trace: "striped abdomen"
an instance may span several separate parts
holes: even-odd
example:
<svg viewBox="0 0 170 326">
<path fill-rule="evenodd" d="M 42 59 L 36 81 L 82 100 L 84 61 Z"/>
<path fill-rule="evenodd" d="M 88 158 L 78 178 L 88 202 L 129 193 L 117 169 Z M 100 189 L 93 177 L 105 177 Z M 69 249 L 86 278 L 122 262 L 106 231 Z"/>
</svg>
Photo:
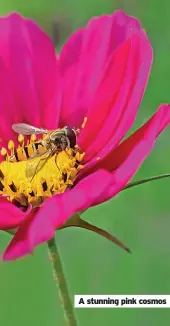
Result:
<svg viewBox="0 0 170 326">
<path fill-rule="evenodd" d="M 38 142 L 38 141 L 33 143 L 28 145 L 29 146 L 24 146 L 23 148 L 19 148 L 16 150 L 14 154 L 10 159 L 11 162 L 15 162 L 27 160 L 34 157 L 38 156 L 45 153 L 47 150 L 46 146 L 44 146 L 42 142 Z"/>
</svg>

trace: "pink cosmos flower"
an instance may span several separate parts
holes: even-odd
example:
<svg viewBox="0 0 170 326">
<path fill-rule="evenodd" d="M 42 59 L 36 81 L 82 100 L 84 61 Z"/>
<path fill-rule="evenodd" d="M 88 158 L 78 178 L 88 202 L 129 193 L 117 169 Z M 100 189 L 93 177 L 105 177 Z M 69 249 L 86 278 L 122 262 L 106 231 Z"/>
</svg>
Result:
<svg viewBox="0 0 170 326">
<path fill-rule="evenodd" d="M 56 56 L 55 50 L 50 40 L 35 23 L 15 13 L 0 19 L 0 107 L 1 113 L 0 126 L 2 142 L 2 146 L 6 146 L 9 139 L 16 140 L 16 136 L 11 127 L 13 123 L 23 122 L 50 130 L 66 126 L 80 128 L 86 116 L 87 121 L 78 138 L 78 144 L 85 154 L 83 161 L 84 168 L 79 172 L 72 188 L 61 194 L 56 195 L 46 200 L 40 208 L 23 212 L 3 196 L 0 197 L 0 230 L 18 228 L 16 233 L 3 255 L 4 260 L 15 259 L 32 252 L 35 246 L 50 239 L 57 228 L 64 224 L 75 212 L 79 212 L 108 200 L 121 191 L 133 176 L 141 164 L 151 151 L 159 134 L 170 123 L 170 106 L 162 105 L 155 114 L 139 129 L 122 142 L 124 137 L 133 124 L 146 86 L 152 62 L 152 48 L 145 32 L 135 18 L 127 16 L 123 11 L 118 11 L 113 14 L 91 19 L 85 28 L 80 29 L 71 36 L 63 47 L 60 54 Z"/>
</svg>

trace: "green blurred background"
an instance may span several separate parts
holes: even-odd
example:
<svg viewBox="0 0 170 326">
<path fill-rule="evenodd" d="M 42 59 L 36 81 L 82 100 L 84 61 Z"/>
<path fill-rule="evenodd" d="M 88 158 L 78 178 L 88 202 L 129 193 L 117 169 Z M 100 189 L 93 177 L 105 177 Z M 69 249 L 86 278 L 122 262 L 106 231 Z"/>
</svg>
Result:
<svg viewBox="0 0 170 326">
<path fill-rule="evenodd" d="M 106 240 L 85 230 L 71 228 L 57 232 L 56 239 L 60 248 L 72 298 L 74 294 L 170 294 L 170 240 L 169 236 L 170 224 L 170 205 L 169 196 L 170 180 L 166 179 L 126 191 L 110 201 L 100 206 L 89 210 L 84 216 L 86 220 L 106 229 L 126 243 L 132 250 L 132 255 L 129 255 L 122 250 Z M 26 2 L 19 0 L 0 1 L 0 13 L 4 15 L 10 11 L 18 11 L 24 15 L 32 17 L 39 22 L 46 31 L 61 45 L 69 34 L 76 28 L 85 24 L 91 16 L 110 13 L 116 9 L 123 8 L 128 14 L 136 16 L 141 22 L 148 34 L 154 49 L 154 62 L 149 84 L 134 127 L 140 126 L 157 108 L 161 102 L 170 102 L 170 85 L 169 81 L 170 71 L 170 22 L 169 18 L 170 4 L 169 0 L 145 0 L 141 1 L 133 0 L 85 0 L 48 0 L 30 0 Z M 48 255 L 46 244 L 35 250 L 34 255 L 12 263 L 0 263 L 0 325 L 7 326 L 17 325 L 32 326 L 64 326 L 64 321 Z M 142 325 L 149 326 L 170 325 L 170 309 L 77 309 L 76 313 L 81 326 L 94 325 L 102 326 L 119 325 L 127 325 L 131 326 Z M 150 156 L 145 162 L 135 178 L 141 178 L 170 171 L 170 144 L 169 140 L 170 132 L 170 127 L 158 140 L 155 148 Z M 0 242 L 1 252 L 10 240 L 11 236 L 1 232 Z"/>
</svg>

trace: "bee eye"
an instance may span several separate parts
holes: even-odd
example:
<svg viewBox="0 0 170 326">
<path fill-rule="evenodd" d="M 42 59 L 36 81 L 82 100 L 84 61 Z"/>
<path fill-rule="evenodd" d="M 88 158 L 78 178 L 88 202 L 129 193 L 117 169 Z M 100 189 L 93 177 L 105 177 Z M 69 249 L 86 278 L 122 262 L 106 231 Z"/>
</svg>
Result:
<svg viewBox="0 0 170 326">
<path fill-rule="evenodd" d="M 66 127 L 67 131 L 67 136 L 70 142 L 70 147 L 73 148 L 74 148 L 74 147 L 76 144 L 77 139 L 76 134 L 74 130 L 75 129 L 69 128 L 71 127 Z"/>
<path fill-rule="evenodd" d="M 59 136 L 56 136 L 54 140 L 55 145 L 58 145 L 60 138 Z"/>
</svg>

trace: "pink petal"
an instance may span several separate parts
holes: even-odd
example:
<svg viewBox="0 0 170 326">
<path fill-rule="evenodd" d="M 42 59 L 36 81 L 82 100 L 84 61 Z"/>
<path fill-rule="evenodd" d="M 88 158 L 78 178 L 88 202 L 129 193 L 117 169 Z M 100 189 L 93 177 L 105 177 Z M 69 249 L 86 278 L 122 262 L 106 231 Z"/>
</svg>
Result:
<svg viewBox="0 0 170 326">
<path fill-rule="evenodd" d="M 56 52 L 54 47 L 50 39 L 34 22 L 30 20 L 26 20 L 26 25 L 28 33 L 31 43 L 33 67 L 39 102 L 40 110 L 40 125 L 44 126 L 48 129 L 55 129 L 58 125 L 60 108 L 61 94 L 61 90 L 60 83 L 61 85 L 59 70 L 59 61 L 56 56 Z"/>
<path fill-rule="evenodd" d="M 31 254 L 32 252 L 31 246 L 29 243 L 29 239 L 27 239 L 30 224 L 35 217 L 35 210 L 32 210 L 25 221 L 19 228 L 13 237 L 10 243 L 5 251 L 2 256 L 3 261 L 8 260 L 15 260 L 13 259 L 19 258 L 27 254 Z"/>
<path fill-rule="evenodd" d="M 131 40 L 125 43 L 115 51 L 109 64 L 109 65 L 104 73 L 104 78 L 94 97 L 94 102 L 92 102 L 92 107 L 89 113 L 87 123 L 79 138 L 79 145 L 86 153 L 85 162 L 87 162 L 97 155 L 101 157 L 104 151 L 106 146 L 112 149 L 117 145 L 131 127 L 133 125 L 139 105 L 143 95 L 150 71 L 152 60 L 152 49 L 148 40 L 143 32 L 141 32 L 132 36 Z"/>
<path fill-rule="evenodd" d="M 30 211 L 29 209 L 25 212 L 24 212 L 12 204 L 4 197 L 0 196 L 0 230 L 5 230 L 12 229 L 17 227 L 23 222 Z"/>
<path fill-rule="evenodd" d="M 107 158 L 98 164 L 98 168 L 100 169 L 105 167 L 108 171 L 112 172 L 112 182 L 108 187 L 105 193 L 104 197 L 96 201 L 95 205 L 107 200 L 114 196 L 129 182 L 147 156 L 149 155 L 155 144 L 156 139 L 163 130 L 169 125 L 170 121 L 170 105 L 162 105 L 151 119 L 148 120 L 144 125 L 128 138 L 111 153 L 107 157 Z"/>
<path fill-rule="evenodd" d="M 101 170 L 88 177 L 78 184 L 74 189 L 70 190 L 64 194 L 55 196 L 47 200 L 35 216 L 31 216 L 22 224 L 9 245 L 3 255 L 3 260 L 9 260 L 18 258 L 30 253 L 33 251 L 34 247 L 41 243 L 49 240 L 54 234 L 56 228 L 58 228 L 65 223 L 66 220 L 71 217 L 74 212 L 81 211 L 93 205 L 94 201 L 99 199 L 106 190 L 110 181 L 111 175 L 110 173 Z"/>
<path fill-rule="evenodd" d="M 60 58 L 61 64 L 61 70 L 63 78 L 63 84 L 64 90 L 60 125 L 80 126 L 82 124 L 83 120 L 86 115 L 95 92 L 100 83 L 104 67 L 112 52 L 119 46 L 128 39 L 130 39 L 132 35 L 140 30 L 140 23 L 134 18 L 126 16 L 121 10 L 111 15 L 105 15 L 91 19 L 86 27 L 76 32 L 68 41 L 64 46 L 61 52 Z"/>
<path fill-rule="evenodd" d="M 12 123 L 25 122 L 37 126 L 42 126 L 48 128 L 53 128 L 57 126 L 57 118 L 59 106 L 53 102 L 58 100 L 53 96 L 56 96 L 56 88 L 59 82 L 57 62 L 54 48 L 50 40 L 39 28 L 39 27 L 30 20 L 26 20 L 16 13 L 13 13 L 6 17 L 0 19 L 0 109 L 1 116 L 0 127 L 2 138 L 6 140 L 13 137 L 13 133 L 11 130 Z M 58 88 L 58 94 L 60 97 L 60 92 Z"/>
</svg>

